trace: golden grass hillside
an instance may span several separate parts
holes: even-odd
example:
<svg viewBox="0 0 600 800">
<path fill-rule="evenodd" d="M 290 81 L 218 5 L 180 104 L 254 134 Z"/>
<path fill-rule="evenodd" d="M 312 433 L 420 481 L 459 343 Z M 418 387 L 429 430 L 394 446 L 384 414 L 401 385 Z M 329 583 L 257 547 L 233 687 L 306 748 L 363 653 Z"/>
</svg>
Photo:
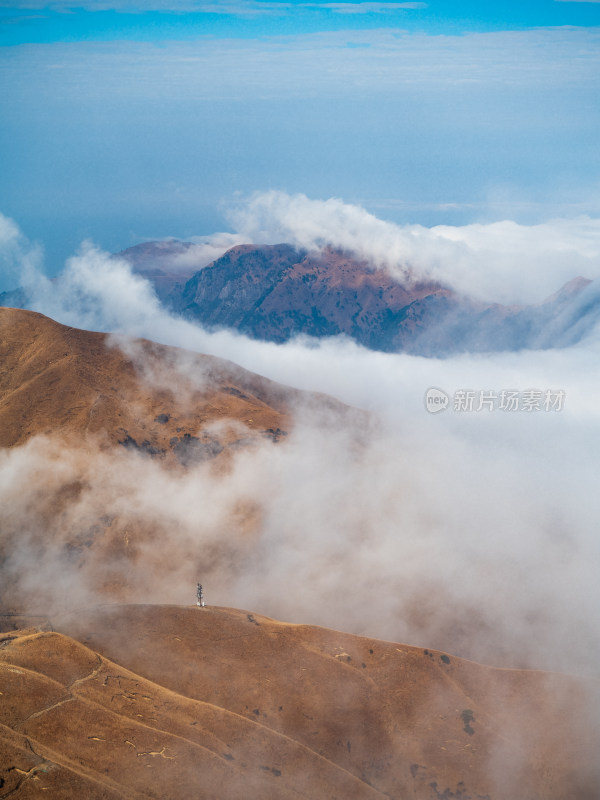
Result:
<svg viewBox="0 0 600 800">
<path fill-rule="evenodd" d="M 396 798 L 484 800 L 590 800 L 597 797 L 597 739 L 589 722 L 591 687 L 566 676 L 543 672 L 493 669 L 443 653 L 301 625 L 289 625 L 244 611 L 221 607 L 144 606 L 103 606 L 42 625 L 3 633 L 0 644 L 2 787 L 0 797 L 197 798 Z M 7 616 L 3 628 L 15 627 Z"/>
</svg>

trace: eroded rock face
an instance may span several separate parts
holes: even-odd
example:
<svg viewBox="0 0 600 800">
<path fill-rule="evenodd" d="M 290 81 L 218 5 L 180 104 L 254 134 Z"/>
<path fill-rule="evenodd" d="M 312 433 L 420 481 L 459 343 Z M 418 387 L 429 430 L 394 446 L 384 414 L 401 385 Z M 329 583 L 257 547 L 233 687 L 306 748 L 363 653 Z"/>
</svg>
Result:
<svg viewBox="0 0 600 800">
<path fill-rule="evenodd" d="M 321 337 L 345 334 L 374 349 L 401 350 L 403 336 L 414 327 L 414 315 L 409 310 L 414 303 L 420 304 L 426 297 L 451 295 L 446 289 L 435 283 L 399 283 L 383 270 L 375 270 L 343 253 L 330 249 L 321 253 L 300 251 L 287 244 L 268 246 L 243 245 L 233 248 L 212 264 L 198 272 L 187 282 L 182 292 L 174 291 L 170 298 L 174 308 L 210 326 L 230 327 L 259 339 L 283 342 L 299 334 Z"/>
</svg>

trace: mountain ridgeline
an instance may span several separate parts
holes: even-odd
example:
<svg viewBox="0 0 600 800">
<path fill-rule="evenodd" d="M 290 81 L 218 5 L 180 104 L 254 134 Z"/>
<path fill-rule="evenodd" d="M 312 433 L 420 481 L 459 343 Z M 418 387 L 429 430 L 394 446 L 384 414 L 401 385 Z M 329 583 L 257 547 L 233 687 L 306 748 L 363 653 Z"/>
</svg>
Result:
<svg viewBox="0 0 600 800">
<path fill-rule="evenodd" d="M 202 247 L 174 239 L 139 244 L 113 256 L 128 262 L 133 272 L 148 280 L 167 309 L 211 330 L 230 329 L 262 341 L 283 343 L 300 335 L 317 338 L 344 336 L 371 350 L 429 357 L 448 357 L 456 354 L 548 349 L 572 346 L 586 337 L 600 321 L 600 295 L 597 281 L 576 277 L 539 305 L 505 305 L 493 302 L 482 302 L 433 280 L 414 278 L 409 271 L 395 275 L 352 254 L 328 247 L 308 252 L 288 244 L 235 246 L 207 265 Z M 0 293 L 0 306 L 42 311 L 37 300 L 24 287 Z"/>
<path fill-rule="evenodd" d="M 353 255 L 330 248 L 317 251 L 300 250 L 288 244 L 235 246 L 207 266 L 193 267 L 193 245 L 176 241 L 141 244 L 118 254 L 152 282 L 161 300 L 173 311 L 212 329 L 229 328 L 259 340 L 281 343 L 300 335 L 319 338 L 343 335 L 372 350 L 441 357 L 463 352 L 485 352 L 562 347 L 576 343 L 590 331 L 600 318 L 600 303 L 596 285 L 583 278 L 576 278 L 543 303 L 535 306 L 511 306 L 476 301 L 434 281 L 406 278 L 402 283 L 383 268 L 376 268 Z"/>
</svg>

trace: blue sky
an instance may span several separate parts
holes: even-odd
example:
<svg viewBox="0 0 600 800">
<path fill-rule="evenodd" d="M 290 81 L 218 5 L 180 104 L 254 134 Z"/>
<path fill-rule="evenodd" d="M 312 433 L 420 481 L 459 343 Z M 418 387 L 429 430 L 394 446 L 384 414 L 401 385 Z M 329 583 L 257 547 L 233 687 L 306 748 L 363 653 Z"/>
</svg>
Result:
<svg viewBox="0 0 600 800">
<path fill-rule="evenodd" d="M 600 118 L 600 2 L 551 0 L 492 3 L 440 1 L 398 3 L 218 2 L 147 0 L 12 3 L 0 1 L 0 144 L 3 166 L 0 178 L 0 212 L 16 220 L 26 236 L 45 245 L 50 272 L 87 237 L 114 251 L 148 238 L 171 235 L 183 238 L 229 228 L 228 207 L 254 192 L 275 189 L 321 199 L 336 196 L 392 221 L 435 225 L 511 219 L 531 223 L 557 216 L 600 215 L 600 163 L 598 141 Z"/>
<path fill-rule="evenodd" d="M 307 2 L 303 0 L 264 2 L 257 0 L 184 0 L 177 2 L 166 0 L 125 0 L 121 2 L 106 0 L 57 0 L 47 3 L 35 0 L 13 3 L 8 0 L 0 4 L 0 17 L 4 23 L 3 39 L 6 43 L 125 40 L 136 41 L 155 41 L 163 39 L 187 40 L 206 35 L 221 37 L 255 37 L 286 34 L 294 35 L 326 31 L 398 27 L 430 34 L 501 30 L 564 25 L 590 26 L 600 24 L 599 0 L 510 0 L 503 2 L 483 2 L 476 0 L 431 0 L 427 2 Z"/>
</svg>

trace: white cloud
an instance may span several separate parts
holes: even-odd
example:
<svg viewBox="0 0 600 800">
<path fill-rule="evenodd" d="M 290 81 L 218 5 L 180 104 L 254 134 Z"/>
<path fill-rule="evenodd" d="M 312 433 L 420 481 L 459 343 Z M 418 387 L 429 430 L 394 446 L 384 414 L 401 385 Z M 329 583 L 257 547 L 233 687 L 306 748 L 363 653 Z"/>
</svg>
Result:
<svg viewBox="0 0 600 800">
<path fill-rule="evenodd" d="M 581 275 L 592 279 L 600 277 L 600 220 L 586 217 L 551 220 L 543 224 L 527 226 L 508 220 L 486 224 L 473 224 L 459 227 L 408 225 L 402 226 L 379 219 L 359 206 L 348 204 L 336 198 L 320 201 L 276 191 L 257 193 L 232 212 L 231 218 L 241 237 L 253 242 L 273 243 L 285 241 L 309 249 L 330 245 L 351 251 L 402 278 L 408 272 L 440 281 L 476 298 L 494 302 L 540 302 L 572 278 Z"/>
<path fill-rule="evenodd" d="M 185 251 L 175 255 L 169 265 L 172 270 L 193 268 L 196 270 L 200 269 L 220 257 L 230 248 L 247 242 L 241 234 L 220 232 L 207 237 L 191 237 L 192 246 Z"/>
<path fill-rule="evenodd" d="M 233 16 L 249 16 L 278 13 L 286 13 L 293 5 L 286 2 L 261 2 L 261 0 L 215 0 L 208 2 L 200 0 L 114 0 L 20 0 L 19 9 L 45 9 L 63 12 L 69 12 L 81 9 L 92 11 L 113 10 L 126 13 L 135 13 L 147 11 L 160 11 L 178 13 L 189 12 L 206 13 Z M 14 0 L 0 0 L 0 7 L 14 8 Z"/>
<path fill-rule="evenodd" d="M 40 273 L 30 277 L 25 285 L 35 305 L 47 315 L 89 330 L 111 330 L 120 327 L 122 320 L 128 317 L 134 327 L 142 326 L 152 315 L 160 313 L 160 305 L 152 287 L 146 280 L 132 273 L 129 265 L 100 251 L 89 242 L 84 242 L 79 254 L 69 259 L 64 270 L 57 279 L 50 280 Z"/>
<path fill-rule="evenodd" d="M 193 272 L 201 269 L 220 257 L 228 250 L 233 247 L 248 242 L 240 234 L 223 232 L 219 232 L 208 236 L 191 236 L 183 243 L 171 236 L 160 240 L 150 239 L 146 241 L 152 245 L 150 249 L 144 248 L 144 242 L 138 248 L 124 256 L 131 263 L 132 267 L 140 269 L 145 275 L 150 275 L 157 270 L 179 276 L 181 280 L 185 280 Z"/>
<path fill-rule="evenodd" d="M 366 2 L 296 3 L 260 0 L 214 0 L 210 3 L 203 0 L 40 0 L 20 0 L 19 9 L 47 9 L 66 12 L 84 8 L 89 11 L 113 10 L 132 13 L 148 11 L 160 11 L 178 13 L 189 12 L 235 16 L 277 15 L 289 13 L 299 9 L 328 10 L 343 14 L 379 14 L 402 10 L 410 10 L 426 8 L 427 2 Z M 14 8 L 14 0 L 0 0 L 0 7 Z"/>
<path fill-rule="evenodd" d="M 18 242 L 20 235 L 20 230 L 13 220 L 1 214 L 0 215 L 0 247 L 5 248 L 12 245 L 14 243 Z"/>
<path fill-rule="evenodd" d="M 411 10 L 427 8 L 428 4 L 424 2 L 355 2 L 343 3 L 332 2 L 328 3 L 301 3 L 301 7 L 316 8 L 314 9 L 326 8 L 342 14 L 376 14 L 387 13 L 398 10 Z"/>
<path fill-rule="evenodd" d="M 18 225 L 10 218 L 0 213 L 0 291 L 5 287 L 9 290 L 20 284 L 28 283 L 31 275 L 37 275 L 41 265 L 43 253 L 41 247 L 31 243 L 23 236 Z"/>
<path fill-rule="evenodd" d="M 118 516 L 154 532 L 139 548 L 137 567 L 128 570 L 128 585 L 135 601 L 191 603 L 199 569 L 209 603 L 238 606 L 292 621 L 314 623 L 431 647 L 495 663 L 594 672 L 600 652 L 596 623 L 600 602 L 597 579 L 598 543 L 595 531 L 599 500 L 594 488 L 599 441 L 597 353 L 583 348 L 570 352 L 453 359 L 446 362 L 370 353 L 347 342 L 326 342 L 317 347 L 297 342 L 284 346 L 268 345 L 229 335 L 210 335 L 155 311 L 142 318 L 142 294 L 129 294 L 130 316 L 122 311 L 121 328 L 211 351 L 298 386 L 324 390 L 377 411 L 380 423 L 365 426 L 356 420 L 304 410 L 285 445 L 238 452 L 231 473 L 215 475 L 203 466 L 182 477 L 125 453 L 75 452 L 41 440 L 4 456 L 0 468 L 0 499 L 13 507 L 12 520 L 26 519 L 30 533 L 61 485 L 82 477 L 85 491 L 60 525 L 83 530 L 101 515 Z M 423 390 L 433 383 L 450 391 L 457 386 L 564 386 L 568 404 L 563 412 L 537 415 L 427 415 L 423 407 Z M 24 581 L 38 594 L 65 590 L 59 562 L 47 558 L 33 570 L 24 543 L 12 559 Z M 67 577 L 70 597 L 97 602 L 94 563 L 80 574 Z M 249 538 L 231 519 L 232 506 L 260 508 L 261 527 Z M 113 275 L 107 273 L 104 293 L 97 283 L 90 299 L 115 317 Z"/>
<path fill-rule="evenodd" d="M 415 100 L 414 91 L 435 92 L 440 108 L 448 101 L 444 93 L 448 89 L 466 90 L 481 87 L 542 88 L 545 93 L 567 87 L 598 87 L 600 68 L 599 32 L 594 29 L 563 28 L 466 34 L 462 36 L 411 34 L 402 29 L 385 28 L 373 30 L 337 31 L 246 39 L 201 37 L 196 41 L 154 43 L 134 42 L 97 42 L 20 45 L 3 54 L 5 82 L 14 90 L 15 82 L 25 98 L 40 83 L 46 93 L 60 90 L 60 97 L 86 98 L 92 90 L 97 99 L 113 103 L 131 92 L 136 100 L 161 97 L 193 103 L 203 99 L 249 99 L 248 91 L 257 93 L 258 98 L 327 97 L 332 91 L 336 98 L 404 98 L 411 106 Z M 371 45 L 354 49 L 349 59 L 348 45 Z"/>
<path fill-rule="evenodd" d="M 316 249 L 329 245 L 349 251 L 401 279 L 407 274 L 437 280 L 475 298 L 491 302 L 512 303 L 540 303 L 574 277 L 600 278 L 600 220 L 584 216 L 571 219 L 557 219 L 534 225 L 522 225 L 510 220 L 461 226 L 442 226 L 400 225 L 379 219 L 362 208 L 335 198 L 312 200 L 301 194 L 291 195 L 278 191 L 258 192 L 233 206 L 230 215 L 235 232 L 192 238 L 192 246 L 171 258 L 164 266 L 173 271 L 204 267 L 234 245 L 245 243 L 265 244 L 287 242 L 301 248 Z M 39 250 L 28 243 L 12 220 L 0 216 L 0 259 L 18 261 L 23 285 L 30 286 L 45 303 L 58 303 L 58 307 L 46 306 L 47 314 L 67 313 L 73 298 L 78 315 L 87 307 L 84 327 L 112 327 L 111 318 L 117 325 L 132 309 L 122 299 L 129 294 L 140 293 L 140 320 L 158 303 L 150 286 L 137 276 L 130 275 L 131 287 L 125 287 L 122 266 L 88 243 L 84 243 L 81 253 L 69 261 L 62 275 L 52 288 L 38 272 Z M 88 300 L 97 291 L 100 297 L 112 285 L 116 296 L 103 308 Z M 129 321 L 130 326 L 138 318 L 134 315 Z"/>
</svg>

